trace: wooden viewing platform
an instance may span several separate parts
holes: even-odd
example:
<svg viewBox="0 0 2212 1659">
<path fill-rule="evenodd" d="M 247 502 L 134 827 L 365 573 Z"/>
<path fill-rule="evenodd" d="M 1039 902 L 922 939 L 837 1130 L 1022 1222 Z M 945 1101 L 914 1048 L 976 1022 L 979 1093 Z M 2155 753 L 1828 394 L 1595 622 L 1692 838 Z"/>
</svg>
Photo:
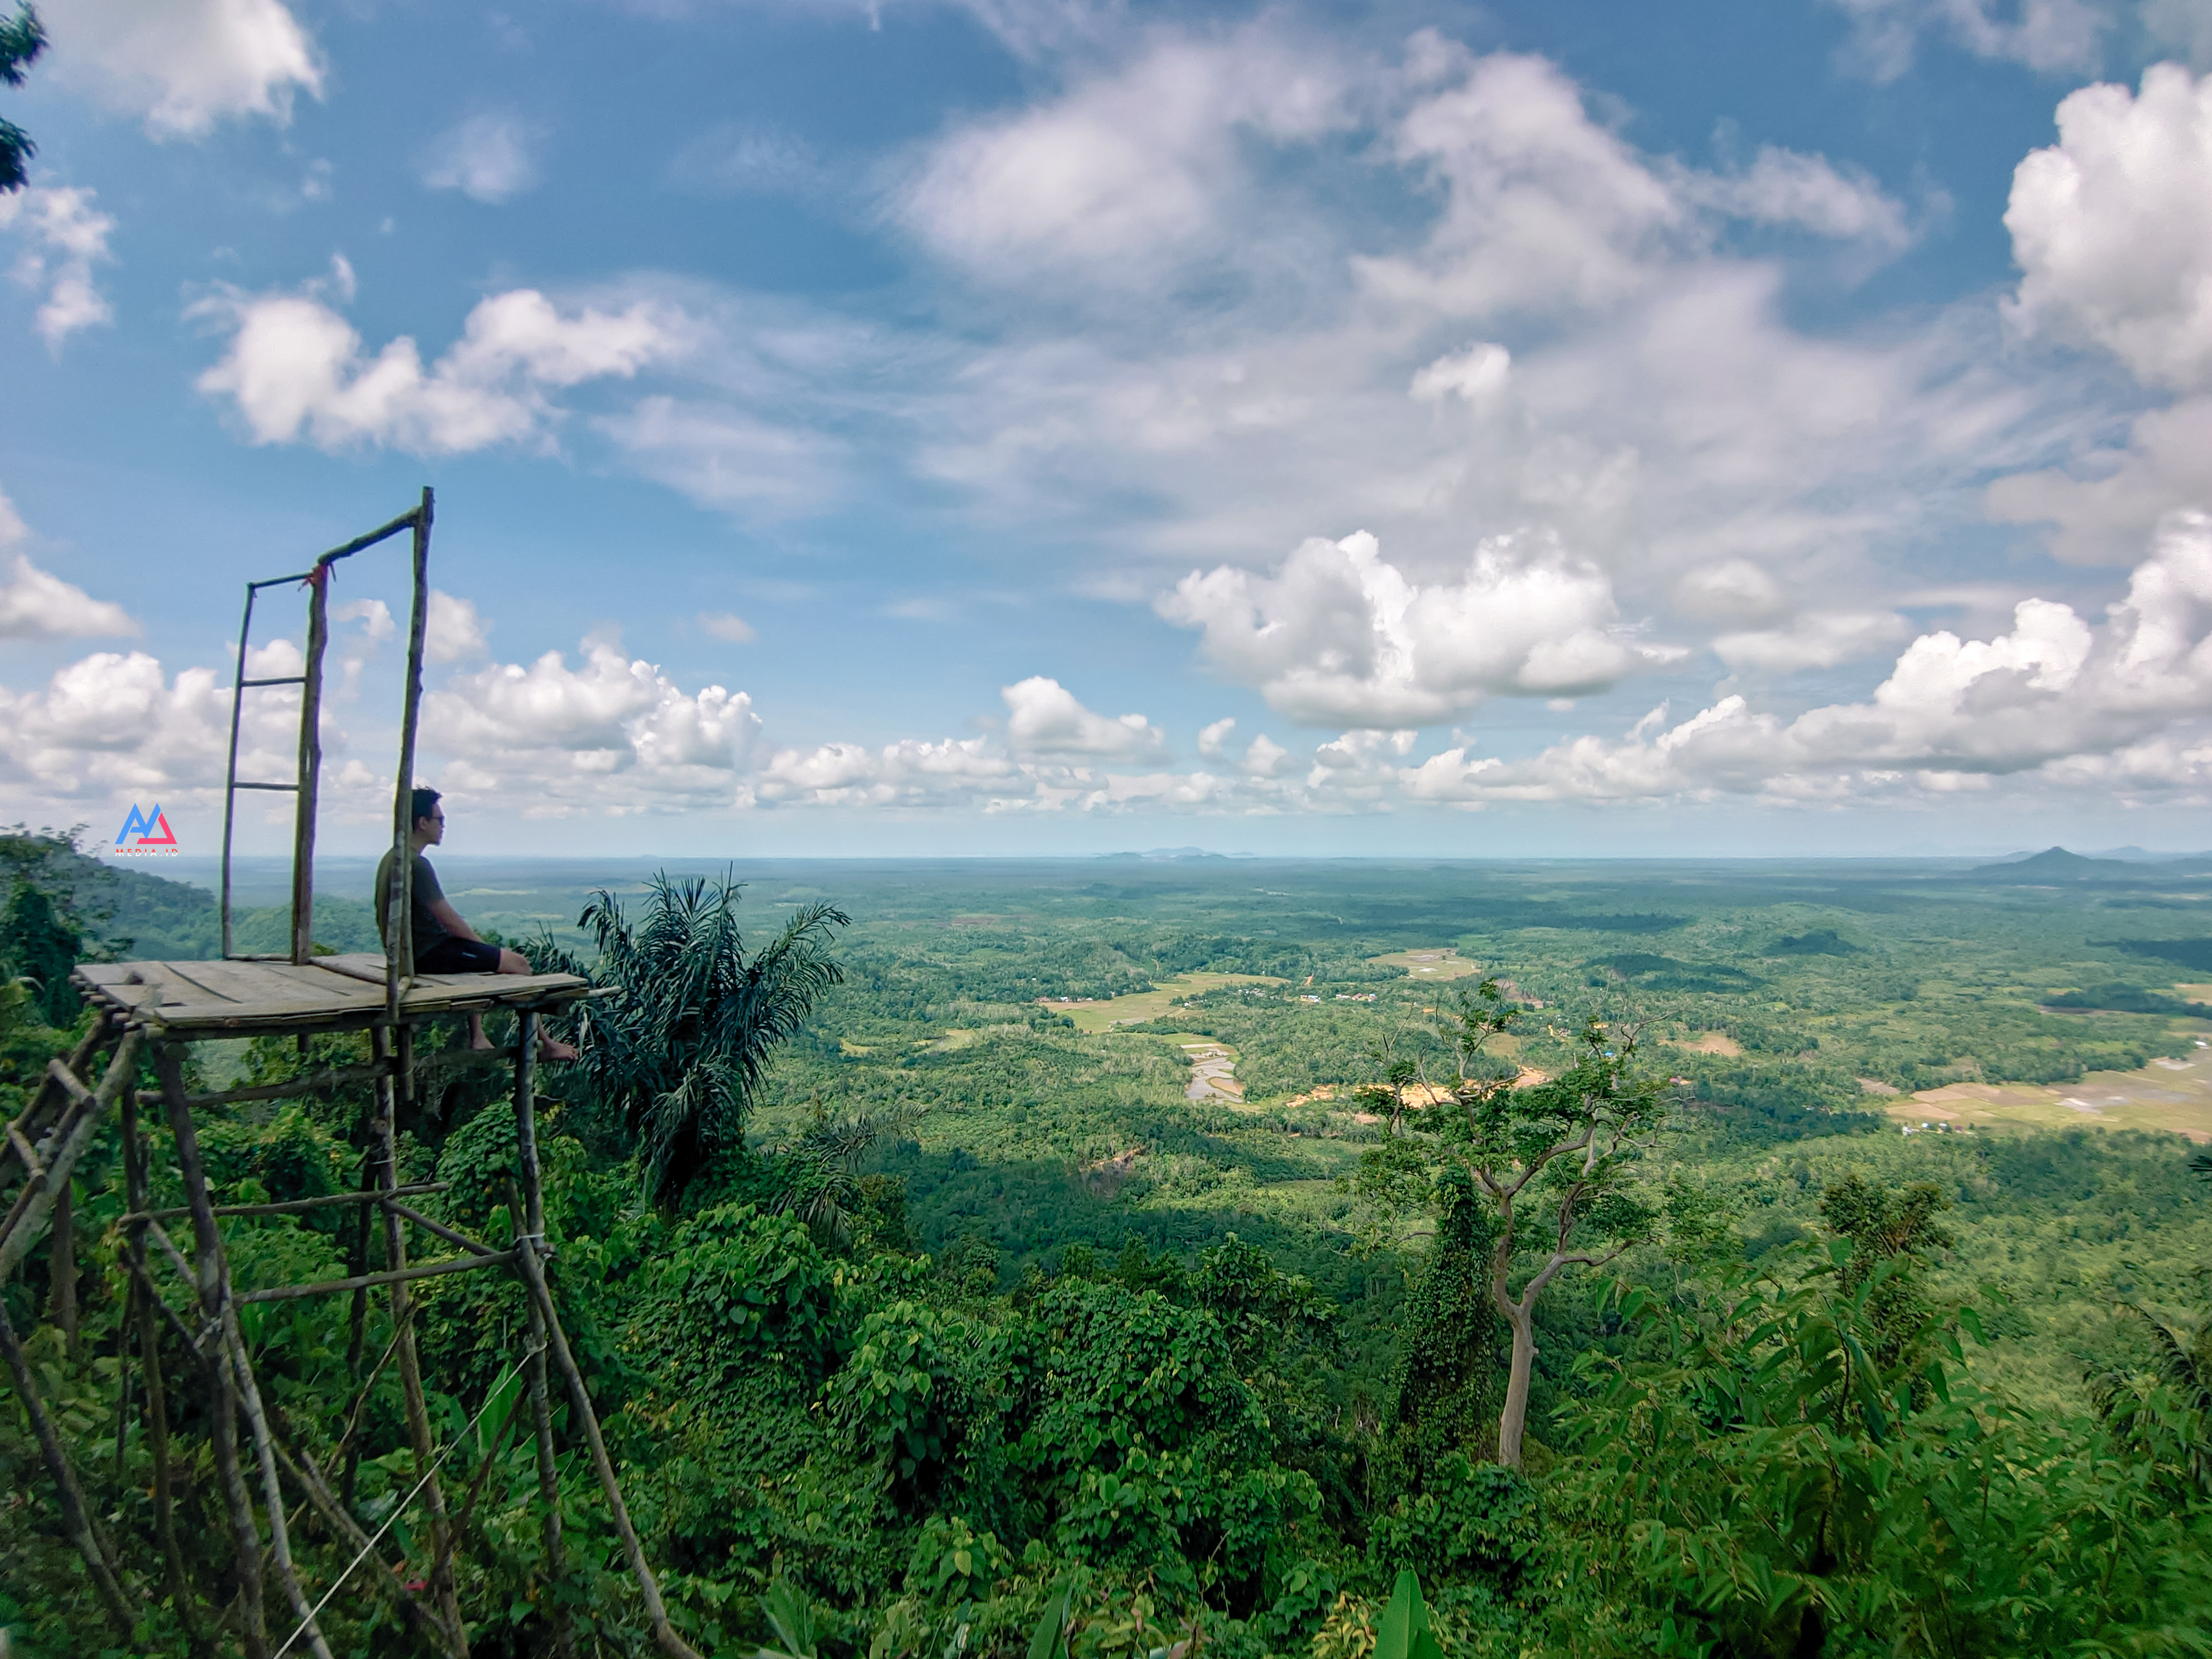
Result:
<svg viewBox="0 0 2212 1659">
<path fill-rule="evenodd" d="M 354 953 L 317 957 L 307 963 L 243 961 L 137 962 L 80 965 L 73 977 L 88 996 L 130 1019 L 179 1040 L 351 1030 L 388 1022 L 388 961 L 381 954 Z M 399 991 L 398 1024 L 410 1024 L 435 1017 L 493 1011 L 548 1012 L 589 994 L 589 982 L 572 974 L 521 975 L 415 975 Z"/>
<path fill-rule="evenodd" d="M 72 976 L 97 1012 L 70 1054 L 50 1062 L 28 1106 L 0 1129 L 0 1281 L 15 1270 L 46 1235 L 78 1166 L 112 1124 L 126 1203 L 117 1237 L 137 1349 L 138 1425 L 126 1374 L 115 1455 L 134 1426 L 147 1437 L 161 1565 L 130 1559 L 88 1496 L 29 1356 L 0 1302 L 0 1351 L 53 1485 L 63 1525 L 119 1639 L 130 1643 L 138 1618 L 164 1596 L 185 1629 L 222 1627 L 252 1659 L 335 1658 L 317 1618 L 349 1580 L 356 1600 L 395 1599 L 417 1650 L 468 1659 L 473 1646 L 456 1592 L 453 1558 L 491 1461 L 484 1457 L 458 1522 L 448 1513 L 438 1472 L 462 1442 L 435 1443 L 413 1329 L 410 1284 L 486 1268 L 519 1280 L 526 1334 L 508 1369 L 526 1380 L 497 1433 L 501 1445 L 525 1399 L 535 1446 L 541 1550 L 532 1597 L 567 1576 L 554 1398 L 560 1387 L 629 1562 L 657 1645 L 671 1659 L 699 1659 L 673 1627 L 626 1506 L 584 1375 L 568 1342 L 551 1286 L 536 1128 L 536 1074 L 545 1018 L 599 993 L 577 975 L 416 974 L 410 945 L 414 763 L 429 593 L 427 562 L 434 501 L 426 488 L 417 507 L 321 556 L 307 573 L 249 583 L 237 647 L 222 855 L 222 959 L 80 964 Z M 313 941 L 314 840 L 321 756 L 319 716 L 331 580 L 339 562 L 411 532 L 413 591 L 392 823 L 395 872 L 380 921 L 392 944 L 386 953 L 319 954 Z M 387 1361 L 398 1373 L 415 1484 L 374 1534 L 351 1504 L 351 1477 L 329 1478 L 295 1425 L 266 1410 L 238 1309 L 250 1304 L 350 1295 L 349 1379 L 343 1395 L 290 1404 L 297 1416 L 347 1426 L 334 1440 L 349 1461 L 362 1406 Z M 514 1161 L 503 1193 L 507 1239 L 496 1247 L 404 1201 L 444 1188 L 401 1180 L 397 1109 L 437 1068 L 512 1064 Z M 349 1143 L 362 1150 L 356 1189 L 273 1202 L 216 1204 L 198 1142 L 198 1117 L 213 1107 L 315 1096 L 343 1100 L 357 1114 Z M 239 791 L 287 791 L 295 802 L 289 953 L 279 959 L 233 954 L 231 854 Z M 343 1206 L 357 1215 L 343 1279 L 234 1290 L 223 1223 Z M 175 1398 L 203 1425 L 233 1544 L 234 1591 L 224 1606 L 184 1574 L 172 1488 L 168 1401 Z M 367 1033 L 368 1059 L 282 1080 L 193 1094 L 185 1079 L 189 1045 L 233 1037 L 292 1036 L 354 1032 Z M 301 704 L 298 768 L 291 782 L 240 780 L 238 768 L 244 693 L 296 685 Z M 256 680 L 244 676 L 258 595 L 297 586 L 308 597 L 302 673 Z M 516 1016 L 511 1047 L 417 1053 L 428 1022 L 496 1012 Z M 307 1512 L 352 1560 L 328 1583 L 311 1587 L 293 1557 L 290 1529 Z M 392 1334 L 384 1358 L 362 1365 L 369 1290 L 385 1292 Z M 556 1651 L 577 1650 L 558 1596 L 544 1604 Z M 154 1185 L 173 1167 L 185 1203 L 155 1207 Z M 415 1537 L 384 1542 L 401 1511 L 420 1498 Z M 293 1629 L 279 1641 L 265 1606 L 271 1579 Z M 161 1146 L 137 1119 L 141 1106 L 159 1109 L 169 1133 Z M 161 1224 L 190 1218 L 190 1255 Z M 433 1260 L 410 1262 L 410 1239 L 427 1235 Z M 159 1088 L 137 1087 L 149 1061 Z"/>
</svg>

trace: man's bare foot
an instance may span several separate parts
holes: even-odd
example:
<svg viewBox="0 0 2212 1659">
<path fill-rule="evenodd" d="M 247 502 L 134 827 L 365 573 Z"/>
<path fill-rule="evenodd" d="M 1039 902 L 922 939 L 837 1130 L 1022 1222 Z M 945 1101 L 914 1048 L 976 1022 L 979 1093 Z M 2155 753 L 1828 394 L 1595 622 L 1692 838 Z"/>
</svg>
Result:
<svg viewBox="0 0 2212 1659">
<path fill-rule="evenodd" d="M 479 1030 L 473 1034 L 471 1044 L 471 1049 L 477 1051 L 490 1051 L 496 1046 L 483 1032 Z"/>
<path fill-rule="evenodd" d="M 580 1058 L 578 1050 L 568 1043 L 549 1038 L 540 1042 L 539 1057 L 542 1061 L 572 1061 Z"/>
</svg>

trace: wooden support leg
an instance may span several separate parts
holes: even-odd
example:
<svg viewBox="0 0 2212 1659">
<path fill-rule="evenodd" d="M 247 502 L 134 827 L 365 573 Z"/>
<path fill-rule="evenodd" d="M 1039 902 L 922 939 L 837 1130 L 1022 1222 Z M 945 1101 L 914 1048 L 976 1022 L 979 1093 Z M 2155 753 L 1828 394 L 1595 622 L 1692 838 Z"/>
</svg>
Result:
<svg viewBox="0 0 2212 1659">
<path fill-rule="evenodd" d="M 101 1604 L 125 1643 L 132 1638 L 134 1620 L 104 1543 L 94 1532 L 82 1489 L 51 1417 L 46 1411 L 17 1335 L 0 1301 L 0 1357 L 4 1358 L 51 1475 L 58 1486 L 65 1528 L 85 1561 Z"/>
<path fill-rule="evenodd" d="M 548 1586 L 558 1584 L 565 1571 L 556 1449 L 553 1432 L 548 1375 L 548 1333 L 535 1297 L 525 1297 L 532 1352 L 527 1362 L 526 1385 L 532 1416 L 545 1563 L 544 1572 Z M 519 1157 L 526 1172 L 524 1183 L 531 1196 L 528 1203 L 519 1203 L 515 1188 L 509 1186 L 509 1218 L 519 1249 L 532 1249 L 543 1242 L 544 1226 L 535 1133 L 534 1085 L 541 1017 L 527 1011 L 518 1020 L 515 1102 Z M 556 1607 L 550 1612 L 556 1648 L 562 1659 L 568 1659 L 573 1649 L 567 1618 Z"/>
<path fill-rule="evenodd" d="M 420 1476 L 427 1479 L 423 1497 L 434 1561 L 448 1560 L 447 1520 L 442 1489 L 433 1468 L 434 1455 L 410 1316 L 410 1296 L 406 1282 L 396 1282 L 390 1286 L 391 1308 L 405 1413 Z M 394 1079 L 387 1073 L 377 1082 L 377 1115 L 373 1127 L 372 1155 L 379 1188 L 389 1194 L 398 1187 Z M 448 1565 L 441 1574 L 435 1568 L 428 1589 L 442 1621 L 454 1635 L 453 1659 L 467 1659 L 465 1632 Z M 406 1265 L 405 1234 L 402 1219 L 387 1206 L 382 1206 L 387 1271 L 402 1272 Z M 374 1057 L 380 1060 L 387 1057 L 389 1036 L 384 1027 L 374 1030 Z"/>
<path fill-rule="evenodd" d="M 279 1421 L 275 1449 L 284 1468 L 307 1494 L 310 1504 L 335 1534 L 347 1540 L 356 1551 L 371 1549 L 371 1537 L 337 1501 L 319 1467 L 302 1446 L 295 1451 L 286 1444 L 289 1433 Z M 434 1640 L 442 1647 L 451 1648 L 458 1638 L 441 1625 L 434 1611 L 407 1590 L 380 1555 L 374 1555 L 374 1570 L 369 1576 L 370 1580 L 398 1598 L 404 1612 L 418 1634 Z"/>
<path fill-rule="evenodd" d="M 134 1076 L 140 1036 L 132 1030 L 120 1042 L 95 1093 L 72 1073 L 62 1087 L 72 1099 L 44 1140 L 43 1159 L 10 1206 L 4 1226 L 0 1226 L 0 1279 L 4 1279 L 21 1262 L 47 1224 L 58 1192 L 65 1188 L 78 1160 L 91 1146 L 106 1116 Z M 58 1060 L 49 1066 L 49 1079 L 59 1082 Z"/>
<path fill-rule="evenodd" d="M 368 1291 L 364 1285 L 351 1296 L 347 1368 L 351 1392 L 358 1396 L 364 1385 L 363 1370 Z M 369 1206 L 363 1204 L 355 1206 L 348 1256 L 348 1276 L 359 1278 L 369 1273 Z M 359 1462 L 358 1440 L 348 1435 L 340 1480 L 340 1492 L 344 1507 L 349 1511 L 356 1497 Z M 374 1156 L 364 1151 L 361 1190 L 370 1191 L 374 1179 Z M 364 1124 L 360 1133 L 365 1148 L 369 1137 Z"/>
<path fill-rule="evenodd" d="M 263 1485 L 264 1507 L 270 1523 L 272 1559 L 280 1583 L 318 1659 L 333 1659 L 295 1573 L 285 1513 L 286 1504 L 280 1483 L 271 1436 L 234 1307 L 227 1302 L 223 1309 L 223 1345 L 253 1439 Z"/>
<path fill-rule="evenodd" d="M 174 1526 L 166 1395 L 161 1369 L 155 1295 L 145 1267 L 145 1226 L 131 1227 L 126 1247 L 135 1295 L 132 1298 L 146 1401 L 149 1445 L 152 1463 L 155 1527 L 162 1552 L 167 1589 L 179 1619 L 197 1644 L 197 1619 Z M 131 1212 L 142 1213 L 150 1207 L 145 1151 L 137 1131 L 135 1092 L 126 1091 L 122 1099 L 122 1127 L 127 1199 Z"/>
<path fill-rule="evenodd" d="M 584 1430 L 593 1463 L 617 1530 L 624 1545 L 659 1646 L 672 1659 L 700 1659 L 700 1656 L 674 1629 L 629 1514 L 584 1378 L 569 1347 L 548 1288 L 540 1256 L 544 1249 L 542 1193 L 535 1133 L 533 1094 L 519 1085 L 516 1097 L 518 1151 L 526 1212 L 535 1237 L 517 1239 L 516 1261 L 549 1340 L 551 1353 L 566 1382 L 574 1419 Z M 525 1066 L 535 1054 L 537 1021 L 528 1017 L 520 1045 Z"/>
<path fill-rule="evenodd" d="M 228 1269 L 184 1082 L 181 1049 L 164 1042 L 155 1046 L 155 1057 L 195 1233 L 195 1278 L 202 1318 L 210 1326 L 221 1329 L 230 1294 Z M 211 1446 L 235 1541 L 244 1641 L 247 1659 L 268 1659 L 269 1649 L 264 1601 L 261 1541 L 237 1457 L 235 1389 L 229 1367 L 218 1362 L 210 1366 L 210 1430 Z"/>
</svg>

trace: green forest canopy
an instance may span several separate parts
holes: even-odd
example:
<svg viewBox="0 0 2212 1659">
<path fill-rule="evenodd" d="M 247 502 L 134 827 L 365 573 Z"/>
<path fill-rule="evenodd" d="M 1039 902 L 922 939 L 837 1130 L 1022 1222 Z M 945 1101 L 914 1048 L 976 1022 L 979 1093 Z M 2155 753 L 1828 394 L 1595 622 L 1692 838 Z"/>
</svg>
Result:
<svg viewBox="0 0 2212 1659">
<path fill-rule="evenodd" d="M 592 1368 L 624 1482 L 682 1626 L 704 1652 L 811 1645 L 816 1659 L 1028 1651 L 1056 1604 L 1078 1653 L 1145 1655 L 1191 1638 L 1239 1654 L 1362 1655 L 1402 1569 L 1416 1571 L 1438 1650 L 1466 1654 L 2202 1652 L 2209 1635 L 2204 1194 L 2177 1137 L 2105 1131 L 1898 1136 L 1860 1083 L 2055 1082 L 2195 1055 L 2208 1026 L 2173 981 L 2210 939 L 2187 877 L 2123 873 L 2035 890 L 1921 866 L 1213 866 L 1200 870 L 1068 861 L 1027 866 L 763 866 L 734 912 L 755 951 L 811 903 L 848 912 L 839 967 L 675 1207 L 647 1202 L 635 1120 L 579 1075 L 550 1113 L 545 1158 L 558 1296 Z M 1441 987 L 1368 958 L 1443 945 L 1511 977 L 1524 1003 L 1511 1063 L 1557 1072 L 1579 1018 L 1641 1023 L 1640 1063 L 1667 1085 L 1671 1128 L 1639 1167 L 1647 1239 L 1598 1281 L 1540 1306 L 1531 1455 L 1522 1473 L 1494 1464 L 1503 1328 L 1486 1294 L 1490 1212 L 1450 1179 L 1439 1110 L 1397 1139 L 1315 1090 L 1366 1082 L 1380 1032 L 1445 1079 Z M 610 1652 L 645 1652 L 641 1619 L 587 1478 L 566 1474 L 570 1572 L 541 1587 L 526 1449 L 469 1443 L 454 1467 L 483 1484 L 459 1572 L 483 1651 L 541 1652 L 556 1622 Z M 123 1287 L 100 1241 L 118 1212 L 110 1151 L 80 1179 L 77 1358 L 48 1324 L 53 1262 L 44 1249 L 1 1294 L 54 1378 L 100 1502 L 161 1580 L 147 1529 L 148 1449 L 113 1364 Z M 0 1620 L 30 1654 L 95 1652 L 112 1640 L 55 1526 L 37 1459 L 12 1415 L 0 1422 L 0 1468 L 26 1499 L 0 1512 Z M 212 951 L 205 894 L 46 848 L 15 867 L 88 949 L 185 957 Z M 212 1111 L 202 1134 L 225 1200 L 311 1196 L 350 1181 L 347 1100 Z M 498 1172 L 514 1154 L 495 1084 L 482 1074 L 449 1088 L 407 1126 L 410 1175 L 454 1182 L 435 1202 L 448 1223 L 496 1232 Z M 514 1288 L 474 1275 L 425 1296 L 419 1318 L 440 1410 L 457 1431 L 510 1365 L 522 1315 Z M 266 1386 L 307 1438 L 330 1450 L 349 1389 L 343 1303 L 288 1304 L 251 1333 Z M 586 957 L 581 892 L 453 865 L 446 884 L 472 920 Z M 335 1223 L 240 1218 L 227 1235 L 240 1286 L 341 1274 L 349 1246 Z M 1115 995 L 1199 969 L 1283 981 L 1208 992 L 1145 1024 L 1085 1036 L 1039 997 Z M 370 1389 L 356 1502 L 380 1520 L 405 1490 L 409 1468 L 388 1378 Z M 343 1060 L 352 1039 L 203 1048 L 206 1076 L 261 1080 Z M 13 993 L 0 1057 L 15 1100 L 74 1012 Z M 329 1627 L 356 1651 L 416 1651 L 375 1596 L 340 1594 Z M 1245 1103 L 1192 1102 L 1182 1040 L 1230 1044 Z M 222 1583 L 222 1527 L 187 1529 L 196 1581 Z M 143 1644 L 183 1652 L 189 1640 L 156 1589 Z M 347 1553 L 307 1526 L 302 1572 L 327 1584 Z M 358 902 L 332 885 L 319 938 Z M 652 896 L 607 876 L 633 917 Z"/>
</svg>

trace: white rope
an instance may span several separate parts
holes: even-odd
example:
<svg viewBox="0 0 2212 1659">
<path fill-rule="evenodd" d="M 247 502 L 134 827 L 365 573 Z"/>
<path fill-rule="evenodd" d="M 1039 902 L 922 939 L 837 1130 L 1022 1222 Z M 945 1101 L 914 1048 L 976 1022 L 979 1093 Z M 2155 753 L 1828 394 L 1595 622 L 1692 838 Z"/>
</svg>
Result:
<svg viewBox="0 0 2212 1659">
<path fill-rule="evenodd" d="M 483 1404 L 462 1432 L 441 1452 L 413 1488 L 368 1540 L 276 1653 L 273 1659 L 283 1659 L 351 1574 L 368 1556 L 459 1446 L 485 1414 L 506 1382 L 519 1373 L 522 1364 L 544 1350 L 542 1343 L 519 1358 L 488 1393 Z"/>
</svg>

